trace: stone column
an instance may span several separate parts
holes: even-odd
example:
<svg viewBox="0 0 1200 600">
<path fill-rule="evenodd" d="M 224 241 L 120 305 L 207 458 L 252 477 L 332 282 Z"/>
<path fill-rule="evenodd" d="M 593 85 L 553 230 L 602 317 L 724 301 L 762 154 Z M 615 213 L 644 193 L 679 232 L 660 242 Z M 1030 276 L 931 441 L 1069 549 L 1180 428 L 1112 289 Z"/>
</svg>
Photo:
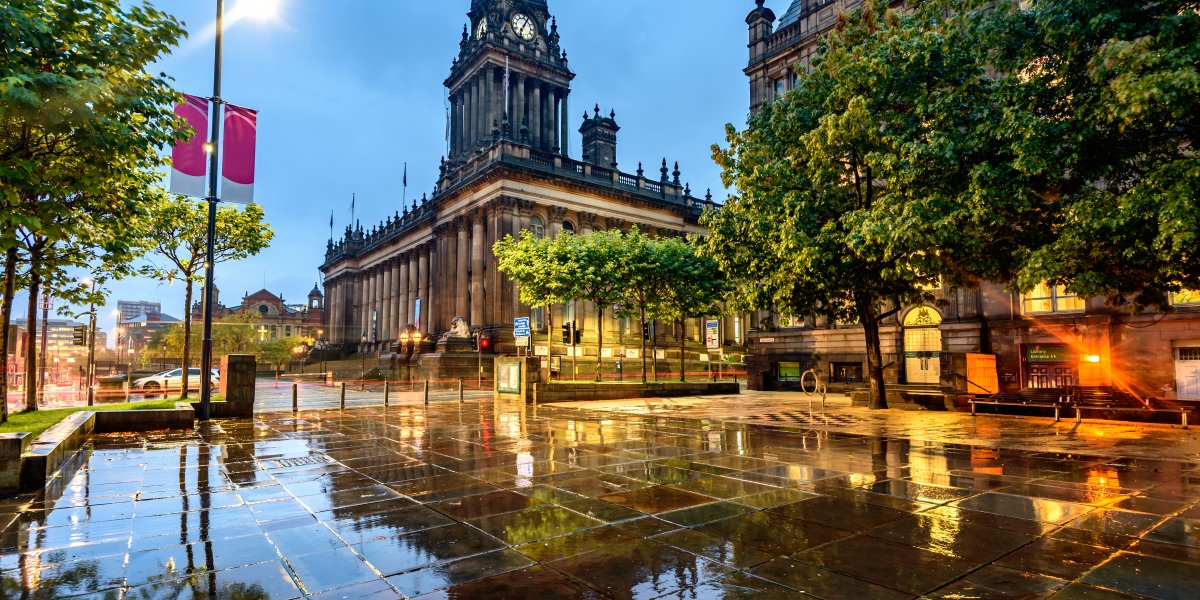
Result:
<svg viewBox="0 0 1200 600">
<path fill-rule="evenodd" d="M 515 78 L 516 85 L 514 99 L 514 105 L 512 123 L 513 139 L 520 142 L 520 130 L 522 123 L 526 116 L 526 107 L 525 88 L 526 75 L 518 73 Z"/>
<path fill-rule="evenodd" d="M 432 305 L 429 299 L 429 287 L 430 279 L 429 275 L 430 253 L 430 246 L 427 244 L 421 246 L 418 251 L 418 282 L 419 298 L 421 302 L 420 318 L 422 322 L 419 327 L 420 330 L 427 333 L 431 332 L 430 326 L 432 310 Z"/>
<path fill-rule="evenodd" d="M 381 273 L 377 266 L 372 270 L 371 285 L 371 297 L 370 310 L 368 320 L 368 332 L 369 338 L 377 342 L 379 338 L 379 315 L 380 297 L 382 289 L 381 280 Z"/>
<path fill-rule="evenodd" d="M 465 145 L 465 137 L 464 118 L 467 96 L 465 88 L 460 88 L 457 97 L 457 101 L 453 118 L 455 130 L 454 137 L 454 157 L 460 156 Z"/>
<path fill-rule="evenodd" d="M 515 239 L 519 239 L 521 232 L 530 227 L 530 222 L 532 211 L 531 209 L 532 203 L 522 200 L 518 200 L 515 204 L 511 233 Z M 528 307 L 521 303 L 520 298 L 519 288 L 514 282 L 511 287 L 511 303 L 517 316 L 528 316 L 530 311 Z"/>
<path fill-rule="evenodd" d="M 531 104 L 529 112 L 529 132 L 531 145 L 538 149 L 542 149 L 542 90 L 539 82 L 535 82 L 531 91 Z"/>
<path fill-rule="evenodd" d="M 495 103 L 495 99 L 494 80 L 492 76 L 492 68 L 485 68 L 479 74 L 483 91 L 483 99 L 481 117 L 483 122 L 482 125 L 481 137 L 485 138 L 489 137 L 492 127 Z"/>
<path fill-rule="evenodd" d="M 471 256 L 470 290 L 471 294 L 470 309 L 470 319 L 473 326 L 482 325 L 484 317 L 484 302 L 483 257 L 486 213 L 478 210 L 472 217 Z"/>
<path fill-rule="evenodd" d="M 411 323 L 411 317 L 410 308 L 408 302 L 408 294 L 410 289 L 408 284 L 409 274 L 409 263 L 406 255 L 402 254 L 396 258 L 399 268 L 399 273 L 397 302 L 399 314 L 398 330 Z"/>
<path fill-rule="evenodd" d="M 418 256 L 419 250 L 415 248 L 409 251 L 408 256 L 408 291 L 406 301 L 409 313 L 408 323 L 415 324 L 418 317 L 415 310 L 415 304 L 420 292 L 418 287 L 419 277 L 419 260 Z"/>
<path fill-rule="evenodd" d="M 471 226 L 471 221 L 469 217 L 461 216 L 456 219 L 457 231 L 456 253 L 454 267 L 456 276 L 455 295 L 456 305 L 455 310 L 456 316 L 460 316 L 466 319 L 470 319 L 470 304 L 469 270 L 470 264 L 469 233 Z"/>
<path fill-rule="evenodd" d="M 570 121 L 568 107 L 568 98 L 570 94 L 570 90 L 564 89 L 562 92 L 560 102 L 560 152 L 563 157 L 569 157 L 569 123 Z"/>
<path fill-rule="evenodd" d="M 557 125 L 558 110 L 560 95 L 560 89 L 556 87 L 550 91 L 550 101 L 547 105 L 547 116 L 546 123 L 547 139 L 552 141 L 551 147 L 554 152 L 561 152 L 562 145 L 558 137 L 560 129 Z"/>
<path fill-rule="evenodd" d="M 440 294 L 444 298 L 441 302 L 443 309 L 443 325 L 448 326 L 453 317 L 456 316 L 458 291 L 458 244 L 460 221 L 456 218 L 446 224 L 442 237 L 444 244 L 443 260 L 440 268 L 442 272 Z"/>
<path fill-rule="evenodd" d="M 400 267 L 396 260 L 392 258 L 390 266 L 391 271 L 390 304 L 388 308 L 390 316 L 390 329 L 389 334 L 393 340 L 398 339 L 399 332 L 403 325 L 400 321 L 400 307 L 401 303 L 400 296 Z"/>
<path fill-rule="evenodd" d="M 485 129 L 484 120 L 486 116 L 485 105 L 486 107 L 486 98 L 484 93 L 482 77 L 480 74 L 476 74 L 473 79 L 473 85 L 475 100 L 472 110 L 473 114 L 474 128 L 470 145 L 472 150 L 479 145 L 480 141 L 485 134 Z"/>
</svg>

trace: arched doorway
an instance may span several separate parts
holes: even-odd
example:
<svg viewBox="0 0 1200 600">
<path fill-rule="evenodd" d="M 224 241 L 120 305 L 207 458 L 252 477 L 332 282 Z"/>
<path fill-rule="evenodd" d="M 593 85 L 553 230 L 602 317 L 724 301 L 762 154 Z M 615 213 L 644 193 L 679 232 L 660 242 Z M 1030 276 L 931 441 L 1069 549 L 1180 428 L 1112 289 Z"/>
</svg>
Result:
<svg viewBox="0 0 1200 600">
<path fill-rule="evenodd" d="M 905 368 L 907 383 L 914 384 L 940 384 L 940 354 L 942 350 L 942 337 L 939 327 L 942 322 L 942 316 L 937 310 L 927 306 L 918 306 L 909 311 L 902 322 L 904 338 Z"/>
</svg>

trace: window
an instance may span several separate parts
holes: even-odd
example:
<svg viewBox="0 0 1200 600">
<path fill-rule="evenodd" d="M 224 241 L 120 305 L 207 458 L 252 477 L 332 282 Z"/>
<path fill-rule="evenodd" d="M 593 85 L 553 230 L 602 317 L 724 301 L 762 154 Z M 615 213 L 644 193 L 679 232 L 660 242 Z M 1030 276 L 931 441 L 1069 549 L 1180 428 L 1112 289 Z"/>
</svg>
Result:
<svg viewBox="0 0 1200 600">
<path fill-rule="evenodd" d="M 530 310 L 531 316 L 531 328 L 535 331 L 544 331 L 546 326 L 545 314 L 546 315 L 545 307 L 535 307 Z"/>
<path fill-rule="evenodd" d="M 1171 300 L 1173 305 L 1200 305 L 1200 290 L 1183 289 L 1182 291 L 1171 293 Z"/>
<path fill-rule="evenodd" d="M 788 81 L 784 78 L 774 79 L 773 85 L 774 87 L 774 97 L 778 98 L 782 97 L 785 93 L 787 89 L 786 85 Z"/>
<path fill-rule="evenodd" d="M 800 381 L 802 375 L 800 362 L 780 362 L 778 365 L 778 381 Z"/>
<path fill-rule="evenodd" d="M 1028 314 L 1037 314 L 1071 312 L 1082 312 L 1085 308 L 1085 300 L 1065 290 L 1065 287 L 1060 285 L 1051 287 L 1044 281 L 1029 292 L 1023 295 L 1023 313 Z"/>
<path fill-rule="evenodd" d="M 530 230 L 534 237 L 539 239 L 544 237 L 545 231 L 544 223 L 541 218 L 537 216 L 533 216 L 530 225 Z"/>
<path fill-rule="evenodd" d="M 568 221 L 564 221 L 562 224 L 562 230 L 567 231 L 574 232 L 575 229 L 572 223 Z"/>
</svg>

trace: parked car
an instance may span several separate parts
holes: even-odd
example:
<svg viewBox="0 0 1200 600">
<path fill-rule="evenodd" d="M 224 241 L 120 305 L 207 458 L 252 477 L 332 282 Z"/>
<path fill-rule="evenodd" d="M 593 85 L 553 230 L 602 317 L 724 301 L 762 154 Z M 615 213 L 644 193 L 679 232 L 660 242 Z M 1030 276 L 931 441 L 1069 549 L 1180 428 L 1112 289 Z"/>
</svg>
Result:
<svg viewBox="0 0 1200 600">
<path fill-rule="evenodd" d="M 182 391 L 182 368 L 177 368 L 161 372 L 151 376 L 135 380 L 132 387 L 144 393 L 156 393 L 162 391 Z M 201 368 L 189 368 L 188 373 L 188 391 L 196 391 L 200 390 Z M 212 383 L 214 390 L 220 382 L 220 374 L 218 369 L 212 369 Z"/>
</svg>

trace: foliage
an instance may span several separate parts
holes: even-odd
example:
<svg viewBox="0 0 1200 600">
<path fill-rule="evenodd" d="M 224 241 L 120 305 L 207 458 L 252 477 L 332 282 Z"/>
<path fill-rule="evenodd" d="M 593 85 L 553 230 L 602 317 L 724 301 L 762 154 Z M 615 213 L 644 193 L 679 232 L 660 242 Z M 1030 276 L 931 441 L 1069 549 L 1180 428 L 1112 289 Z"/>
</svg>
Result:
<svg viewBox="0 0 1200 600">
<path fill-rule="evenodd" d="M 217 357 L 229 354 L 260 354 L 260 334 L 257 327 L 259 320 L 255 315 L 234 314 L 215 320 L 213 331 L 213 356 Z M 147 345 L 147 351 L 143 353 L 143 360 L 153 360 L 159 356 L 174 357 L 184 357 L 185 326 L 182 322 L 159 330 L 152 336 Z M 201 341 L 201 333 L 197 328 L 190 331 L 191 339 L 187 346 L 189 354 L 188 364 L 198 364 Z"/>
<path fill-rule="evenodd" d="M 1044 279 L 1081 295 L 1106 295 L 1112 304 L 1130 304 L 1133 309 L 1165 304 L 1167 293 L 1200 286 L 1200 202 L 1200 156 L 1195 155 L 1200 127 L 1200 17 L 1195 2 L 1179 0 L 1143 3 L 1032 0 L 1017 6 L 1005 5 L 971 15 L 969 31 L 999 71 L 996 103 L 1005 108 L 1000 123 L 1017 159 L 1013 163 L 1029 191 L 1045 197 L 1047 206 L 1055 212 L 1055 229 L 1021 266 L 1017 286 L 1029 290 Z"/>
<path fill-rule="evenodd" d="M 873 408 L 886 407 L 878 323 L 899 305 L 933 301 L 930 286 L 975 284 L 980 278 L 1006 280 L 1027 241 L 1041 234 L 1037 194 L 1019 189 L 1003 146 L 977 132 L 998 122 L 984 66 L 958 29 L 947 26 L 946 4 L 930 1 L 906 12 L 889 9 L 884 0 L 872 0 L 844 18 L 824 40 L 810 72 L 801 72 L 795 89 L 754 115 L 744 132 L 727 127 L 729 148 L 713 147 L 725 184 L 738 189 L 723 210 L 707 213 L 702 221 L 712 233 L 701 242 L 706 255 L 716 258 L 724 272 L 738 275 L 742 308 L 764 308 L 770 304 L 791 315 L 819 314 L 864 324 Z"/>
<path fill-rule="evenodd" d="M 31 299 L 37 297 L 44 283 L 59 297 L 79 301 L 80 287 L 68 285 L 67 268 L 88 265 L 95 276 L 124 274 L 135 253 L 137 229 L 127 226 L 157 185 L 157 170 L 164 162 L 158 150 L 174 138 L 179 123 L 172 112 L 177 96 L 164 77 L 151 75 L 144 69 L 157 61 L 185 35 L 177 20 L 147 5 L 127 7 L 118 0 L 12 0 L 0 6 L 0 36 L 6 43 L 0 58 L 0 205 L 0 248 L 6 252 L 3 303 L 0 320 L 0 353 L 4 353 L 15 286 L 28 287 Z M 36 353 L 30 353 L 25 369 L 36 371 Z M 36 396 L 31 385 L 26 406 L 36 409 Z M 5 388 L 6 373 L 0 373 L 0 389 Z"/>
<path fill-rule="evenodd" d="M 187 356 L 191 356 L 192 326 L 191 318 L 195 282 L 203 282 L 207 239 L 208 209 L 207 203 L 186 198 L 164 196 L 150 206 L 145 225 L 150 262 L 142 271 L 145 275 L 167 283 L 182 280 L 185 286 L 185 301 L 182 339 Z M 215 231 L 214 264 L 242 259 L 257 254 L 267 247 L 275 234 L 265 221 L 262 206 L 253 204 L 240 209 L 233 206 L 218 207 Z M 186 370 L 182 386 L 187 389 Z M 214 330 L 214 345 L 217 335 Z"/>
<path fill-rule="evenodd" d="M 269 341 L 263 342 L 260 346 L 259 352 L 262 362 L 273 367 L 280 371 L 285 363 L 296 358 L 295 349 L 299 347 L 311 347 L 314 341 L 310 338 L 294 337 L 284 337 Z"/>
</svg>

